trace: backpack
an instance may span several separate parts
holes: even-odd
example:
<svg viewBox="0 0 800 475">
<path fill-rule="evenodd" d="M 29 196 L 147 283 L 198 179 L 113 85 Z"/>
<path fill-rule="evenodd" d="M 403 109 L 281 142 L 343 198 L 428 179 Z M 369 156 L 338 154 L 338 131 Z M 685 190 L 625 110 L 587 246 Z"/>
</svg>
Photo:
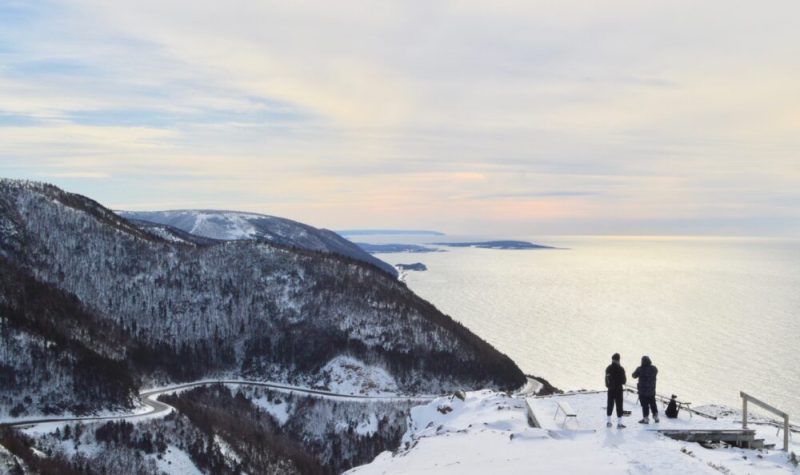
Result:
<svg viewBox="0 0 800 475">
<path fill-rule="evenodd" d="M 665 415 L 669 418 L 673 419 L 678 417 L 679 409 L 675 398 L 673 397 L 669 402 L 667 407 L 665 411 Z"/>
</svg>

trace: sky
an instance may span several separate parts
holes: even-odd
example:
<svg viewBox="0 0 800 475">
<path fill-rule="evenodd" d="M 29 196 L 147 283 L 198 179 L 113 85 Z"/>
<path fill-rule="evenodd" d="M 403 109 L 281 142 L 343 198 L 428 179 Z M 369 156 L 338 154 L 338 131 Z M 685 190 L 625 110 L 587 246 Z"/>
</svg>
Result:
<svg viewBox="0 0 800 475">
<path fill-rule="evenodd" d="M 542 1 L 322 1 L 0 0 L 0 176 L 49 182 L 93 198 L 114 209 L 143 210 L 202 208 L 245 210 L 281 216 L 332 229 L 373 228 L 426 228 L 450 233 L 519 236 L 563 234 L 627 234 L 800 236 L 800 1 Z"/>
</svg>

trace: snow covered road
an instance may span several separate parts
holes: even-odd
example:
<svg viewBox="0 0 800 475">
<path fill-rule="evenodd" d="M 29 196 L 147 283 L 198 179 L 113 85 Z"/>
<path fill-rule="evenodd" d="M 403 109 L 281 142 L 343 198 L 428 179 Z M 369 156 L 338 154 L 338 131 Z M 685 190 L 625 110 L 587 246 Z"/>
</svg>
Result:
<svg viewBox="0 0 800 475">
<path fill-rule="evenodd" d="M 106 420 L 132 420 L 165 416 L 174 410 L 173 407 L 157 400 L 160 395 L 177 392 L 196 387 L 217 384 L 264 387 L 284 393 L 301 394 L 322 398 L 357 402 L 394 401 L 418 401 L 422 403 L 428 402 L 440 396 L 428 395 L 415 395 L 411 396 L 393 395 L 374 395 L 346 394 L 279 383 L 275 382 L 234 379 L 219 379 L 198 381 L 142 390 L 139 395 L 146 410 L 141 412 L 92 416 L 32 418 L 16 420 L 13 419 L 0 423 L 0 427 L 29 427 L 41 424 L 57 422 L 88 422 Z"/>
</svg>

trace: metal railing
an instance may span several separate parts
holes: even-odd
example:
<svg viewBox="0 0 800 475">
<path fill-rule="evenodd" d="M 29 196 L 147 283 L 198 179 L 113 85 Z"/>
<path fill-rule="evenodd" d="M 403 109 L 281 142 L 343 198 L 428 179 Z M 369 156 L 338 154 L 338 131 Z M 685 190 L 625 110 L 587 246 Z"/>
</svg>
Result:
<svg viewBox="0 0 800 475">
<path fill-rule="evenodd" d="M 742 398 L 743 403 L 742 416 L 742 428 L 746 430 L 747 426 L 748 413 L 747 409 L 748 401 L 778 416 L 783 418 L 784 426 L 783 428 L 784 432 L 784 439 L 783 450 L 788 452 L 789 438 L 790 431 L 789 416 L 788 414 L 750 395 L 740 391 L 740 395 Z"/>
</svg>

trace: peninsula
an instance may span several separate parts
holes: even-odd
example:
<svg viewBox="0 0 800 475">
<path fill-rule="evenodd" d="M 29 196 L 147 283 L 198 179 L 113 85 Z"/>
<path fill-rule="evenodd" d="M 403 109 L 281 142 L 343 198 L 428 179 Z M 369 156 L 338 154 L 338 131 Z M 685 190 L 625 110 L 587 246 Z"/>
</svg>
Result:
<svg viewBox="0 0 800 475">
<path fill-rule="evenodd" d="M 489 249 L 518 250 L 537 249 L 559 249 L 554 247 L 537 244 L 525 241 L 505 240 L 499 240 L 497 241 L 469 242 L 444 242 L 430 243 L 433 245 L 453 247 L 469 247 Z"/>
</svg>

